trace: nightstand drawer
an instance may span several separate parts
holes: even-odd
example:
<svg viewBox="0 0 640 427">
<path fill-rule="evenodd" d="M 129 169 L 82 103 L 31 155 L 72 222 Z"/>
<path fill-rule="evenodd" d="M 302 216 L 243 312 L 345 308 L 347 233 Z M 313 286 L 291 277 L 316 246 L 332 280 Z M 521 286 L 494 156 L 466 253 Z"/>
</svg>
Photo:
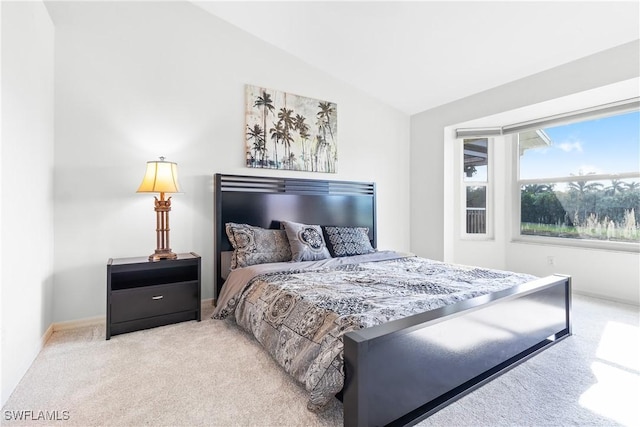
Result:
<svg viewBox="0 0 640 427">
<path fill-rule="evenodd" d="M 113 291 L 111 297 L 111 322 L 115 323 L 191 310 L 195 311 L 199 308 L 198 293 L 198 281 L 182 283 L 141 287 L 117 291 Z"/>
</svg>

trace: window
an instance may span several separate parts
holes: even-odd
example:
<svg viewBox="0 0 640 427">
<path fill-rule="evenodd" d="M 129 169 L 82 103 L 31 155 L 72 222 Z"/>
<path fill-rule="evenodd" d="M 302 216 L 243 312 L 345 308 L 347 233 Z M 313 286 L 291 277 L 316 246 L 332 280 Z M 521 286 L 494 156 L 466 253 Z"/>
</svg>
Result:
<svg viewBox="0 0 640 427">
<path fill-rule="evenodd" d="M 463 175 L 462 180 L 464 188 L 463 192 L 465 209 L 464 212 L 465 234 L 487 235 L 487 218 L 489 171 L 489 142 L 487 138 L 463 139 Z"/>
<path fill-rule="evenodd" d="M 580 240 L 590 242 L 596 241 L 619 244 L 640 243 L 640 112 L 634 111 L 603 118 L 599 117 L 563 125 L 521 132 L 517 134 L 519 159 L 518 184 L 520 200 L 520 235 Z"/>
</svg>

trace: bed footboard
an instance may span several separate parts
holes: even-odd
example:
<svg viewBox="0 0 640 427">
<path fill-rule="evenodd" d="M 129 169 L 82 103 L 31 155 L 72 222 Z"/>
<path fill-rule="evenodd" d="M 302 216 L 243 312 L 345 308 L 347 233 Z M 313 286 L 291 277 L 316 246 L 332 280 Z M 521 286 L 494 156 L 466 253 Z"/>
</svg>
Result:
<svg viewBox="0 0 640 427">
<path fill-rule="evenodd" d="M 571 334 L 571 279 L 567 276 L 554 275 L 515 287 L 374 327 L 348 333 L 344 336 L 345 384 L 343 395 L 345 426 L 372 426 L 413 424 L 425 418 L 514 366 Z"/>
</svg>

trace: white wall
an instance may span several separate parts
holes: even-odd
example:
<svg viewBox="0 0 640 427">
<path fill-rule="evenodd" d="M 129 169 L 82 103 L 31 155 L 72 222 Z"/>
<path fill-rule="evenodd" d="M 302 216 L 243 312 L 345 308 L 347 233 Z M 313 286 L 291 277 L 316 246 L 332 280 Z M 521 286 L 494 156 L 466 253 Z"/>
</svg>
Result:
<svg viewBox="0 0 640 427">
<path fill-rule="evenodd" d="M 553 113 L 547 104 L 558 99 L 640 76 L 640 42 L 636 41 L 493 89 L 411 117 L 411 145 L 412 251 L 420 255 L 456 262 L 494 267 L 543 275 L 558 272 L 574 275 L 574 289 L 580 292 L 638 304 L 639 272 L 639 254 L 574 248 L 553 247 L 511 242 L 510 223 L 512 205 L 508 196 L 512 158 L 503 141 L 496 141 L 496 218 L 495 239 L 488 241 L 460 241 L 459 216 L 460 208 L 456 165 L 459 160 L 453 147 L 452 128 L 460 124 L 489 116 L 494 117 L 532 105 L 541 105 L 539 112 Z M 433 157 L 432 170 L 418 166 L 418 158 Z M 547 256 L 555 256 L 556 264 L 552 266 L 547 265 Z M 441 228 L 430 226 L 441 223 Z"/>
<path fill-rule="evenodd" d="M 409 117 L 390 108 L 186 2 L 52 2 L 47 5 L 56 26 L 56 53 L 55 229 L 56 233 L 54 322 L 102 316 L 105 312 L 106 264 L 109 257 L 146 256 L 155 250 L 155 220 L 152 195 L 135 193 L 144 172 L 145 162 L 163 155 L 177 163 L 184 194 L 173 195 L 171 218 L 171 247 L 176 252 L 194 251 L 203 256 L 203 298 L 213 297 L 213 208 L 212 179 L 213 173 L 256 174 L 378 182 L 378 247 L 409 250 Z M 244 85 L 248 83 L 338 103 L 339 155 L 338 174 L 317 174 L 244 168 Z"/>
<path fill-rule="evenodd" d="M 2 237 L 2 211 L 3 207 L 2 196 L 3 169 L 2 142 L 3 123 L 2 106 L 2 74 L 2 57 L 1 53 L 2 39 L 2 6 L 0 3 L 0 242 L 4 239 Z M 2 407 L 8 398 L 7 396 L 12 389 L 8 387 L 6 391 L 4 391 L 4 383 L 2 370 L 3 356 L 3 324 L 2 319 L 3 317 L 0 313 L 0 407 Z M 0 309 L 2 306 L 2 290 L 3 286 L 2 263 L 2 244 L 0 244 Z"/>
<path fill-rule="evenodd" d="M 54 28 L 49 16 L 42 2 L 2 2 L 2 72 L 1 76 L 2 98 L 2 151 L 0 175 L 2 202 L 0 219 L 2 266 L 0 273 L 1 293 L 1 362 L 2 380 L 1 403 L 5 402 L 40 350 L 52 320 L 53 230 L 53 203 L 54 83 Z"/>
<path fill-rule="evenodd" d="M 638 76 L 640 42 L 635 41 L 492 89 L 412 116 L 411 124 L 411 248 L 416 254 L 436 259 L 444 259 L 450 243 L 444 238 L 451 232 L 443 206 L 451 203 L 451 193 L 447 181 L 454 160 L 445 154 L 444 130 L 447 126 L 538 103 L 552 99 L 633 78 Z"/>
</svg>

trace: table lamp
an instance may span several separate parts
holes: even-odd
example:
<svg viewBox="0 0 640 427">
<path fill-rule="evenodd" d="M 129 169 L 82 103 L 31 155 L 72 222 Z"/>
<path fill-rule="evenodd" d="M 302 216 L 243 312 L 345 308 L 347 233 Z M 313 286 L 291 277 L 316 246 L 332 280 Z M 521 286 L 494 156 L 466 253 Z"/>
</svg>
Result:
<svg viewBox="0 0 640 427">
<path fill-rule="evenodd" d="M 180 191 L 177 179 L 177 163 L 165 161 L 165 157 L 160 157 L 160 161 L 148 161 L 144 178 L 137 191 L 139 193 L 160 193 L 160 198 L 154 196 L 155 200 L 157 247 L 155 252 L 149 256 L 149 261 L 156 261 L 166 259 L 176 259 L 177 255 L 171 251 L 169 240 L 169 213 L 171 209 L 171 197 L 165 200 L 165 193 L 176 193 Z"/>
</svg>

